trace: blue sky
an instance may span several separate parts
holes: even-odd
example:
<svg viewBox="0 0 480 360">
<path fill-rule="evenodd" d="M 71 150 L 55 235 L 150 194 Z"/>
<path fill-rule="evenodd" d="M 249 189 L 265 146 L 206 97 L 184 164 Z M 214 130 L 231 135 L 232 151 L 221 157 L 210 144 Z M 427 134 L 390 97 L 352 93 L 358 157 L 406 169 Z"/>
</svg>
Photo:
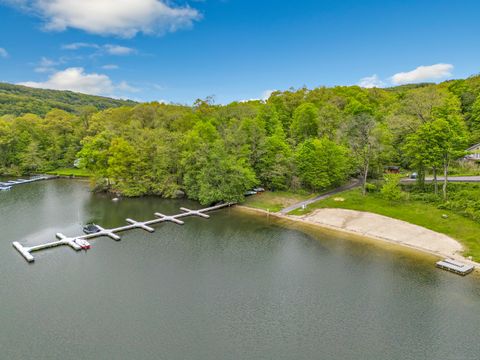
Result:
<svg viewBox="0 0 480 360">
<path fill-rule="evenodd" d="M 480 5 L 479 1 L 423 0 L 361 0 L 330 1 L 316 0 L 185 0 L 181 1 L 149 0 L 0 0 L 0 81 L 40 87 L 77 90 L 82 92 L 147 101 L 159 100 L 190 104 L 196 99 L 214 95 L 218 103 L 264 97 L 270 90 L 282 90 L 305 85 L 309 87 L 343 85 L 385 86 L 422 81 L 441 81 L 445 79 L 465 77 L 479 72 L 480 49 L 478 45 Z"/>
</svg>

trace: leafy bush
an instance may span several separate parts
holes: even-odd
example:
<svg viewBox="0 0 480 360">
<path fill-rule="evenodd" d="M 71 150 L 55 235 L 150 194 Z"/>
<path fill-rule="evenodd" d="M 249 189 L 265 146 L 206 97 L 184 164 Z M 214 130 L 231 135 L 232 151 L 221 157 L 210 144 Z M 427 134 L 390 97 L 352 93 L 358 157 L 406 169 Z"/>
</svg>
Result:
<svg viewBox="0 0 480 360">
<path fill-rule="evenodd" d="M 411 199 L 434 204 L 440 209 L 452 210 L 461 215 L 480 222 L 480 184 L 469 183 L 450 183 L 448 199 L 445 202 L 442 197 L 433 193 L 433 185 L 427 184 L 423 191 L 418 187 L 414 186 L 408 186 L 404 188 L 411 194 Z"/>
<path fill-rule="evenodd" d="M 388 200 L 393 201 L 398 201 L 402 199 L 403 195 L 400 185 L 401 174 L 386 174 L 384 177 L 384 183 L 380 191 L 383 197 Z"/>
</svg>

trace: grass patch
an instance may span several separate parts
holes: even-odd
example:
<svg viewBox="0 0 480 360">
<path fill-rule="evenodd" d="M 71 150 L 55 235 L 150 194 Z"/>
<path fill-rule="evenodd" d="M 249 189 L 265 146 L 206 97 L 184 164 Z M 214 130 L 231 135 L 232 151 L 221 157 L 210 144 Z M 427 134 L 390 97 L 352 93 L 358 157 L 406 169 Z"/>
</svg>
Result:
<svg viewBox="0 0 480 360">
<path fill-rule="evenodd" d="M 91 177 L 92 175 L 89 171 L 85 169 L 71 168 L 61 168 L 51 171 L 47 172 L 47 174 L 52 175 L 64 176 L 81 177 Z"/>
<path fill-rule="evenodd" d="M 247 197 L 244 203 L 245 206 L 267 210 L 271 212 L 277 212 L 284 208 L 301 201 L 306 200 L 315 196 L 315 194 L 303 193 L 281 192 L 272 192 L 268 191 Z"/>
<path fill-rule="evenodd" d="M 465 256 L 472 256 L 475 261 L 480 261 L 480 223 L 476 221 L 469 219 L 450 210 L 439 209 L 433 204 L 425 203 L 420 201 L 408 200 L 393 202 L 383 199 L 380 195 L 376 193 L 363 196 L 358 189 L 354 189 L 338 194 L 333 197 L 310 204 L 305 210 L 299 209 L 292 211 L 290 215 L 304 215 L 317 209 L 326 208 L 339 208 L 370 212 L 398 219 L 427 228 L 434 231 L 445 234 L 461 242 L 465 247 Z M 339 197 L 344 198 L 343 202 L 333 200 Z M 442 218 L 445 213 L 449 218 Z"/>
</svg>

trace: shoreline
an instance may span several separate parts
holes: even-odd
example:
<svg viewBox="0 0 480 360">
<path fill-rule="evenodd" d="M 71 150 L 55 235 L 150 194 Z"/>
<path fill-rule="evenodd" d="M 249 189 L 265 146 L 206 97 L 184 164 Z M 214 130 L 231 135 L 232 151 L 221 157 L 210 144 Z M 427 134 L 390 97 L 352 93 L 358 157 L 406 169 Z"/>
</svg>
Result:
<svg viewBox="0 0 480 360">
<path fill-rule="evenodd" d="M 350 210 L 347 211 L 354 213 L 372 215 L 392 220 L 392 222 L 398 222 L 416 228 L 426 229 L 429 233 L 438 235 L 439 238 L 449 238 L 458 244 L 458 250 L 452 253 L 441 251 L 437 251 L 430 248 L 419 246 L 415 244 L 403 241 L 397 238 L 377 236 L 368 232 L 368 229 L 361 229 L 364 231 L 358 231 L 343 227 L 310 220 L 303 217 L 291 215 L 284 215 L 280 213 L 269 212 L 265 210 L 241 205 L 235 206 L 243 211 L 247 211 L 252 212 L 266 216 L 272 216 L 278 219 L 291 221 L 291 223 L 308 225 L 318 229 L 328 230 L 337 233 L 347 234 L 353 236 L 358 240 L 363 241 L 370 241 L 377 244 L 388 244 L 397 246 L 401 248 L 413 250 L 427 255 L 434 256 L 439 259 L 450 258 L 475 266 L 475 272 L 480 272 L 480 263 L 470 260 L 462 255 L 463 245 L 458 241 L 443 234 L 400 220 L 379 215 L 373 213 Z M 315 212 L 307 216 L 307 218 L 315 216 Z M 337 209 L 323 209 L 326 210 L 339 210 Z M 345 221 L 346 219 L 342 217 L 340 220 Z"/>
<path fill-rule="evenodd" d="M 331 231 L 335 233 L 347 234 L 352 236 L 357 240 L 365 242 L 368 241 L 378 244 L 388 244 L 396 246 L 400 248 L 412 250 L 441 259 L 450 258 L 475 266 L 475 273 L 480 273 L 480 262 L 476 262 L 463 256 L 464 247 L 459 241 L 445 234 L 437 232 L 433 230 L 401 220 L 369 212 L 332 208 L 328 208 L 318 209 L 312 213 L 306 214 L 301 216 L 284 214 L 280 212 L 272 212 L 257 208 L 237 204 L 235 207 L 243 211 L 247 211 L 252 212 L 266 216 L 270 216 L 296 224 L 308 225 L 316 229 Z M 58 179 L 72 179 L 82 181 L 88 181 L 90 177 L 77 176 L 55 175 L 51 178 Z M 374 223 L 376 229 L 383 227 L 384 232 L 389 233 L 390 236 L 380 236 L 372 233 L 370 224 Z M 407 235 L 409 239 L 417 239 L 417 237 L 424 237 L 426 233 L 428 242 L 424 239 L 423 243 L 427 243 L 431 246 L 418 246 L 422 241 L 403 240 L 398 238 Z M 357 222 L 354 227 L 349 228 L 345 225 L 353 220 Z M 435 247 L 442 248 L 442 241 L 445 246 L 445 240 L 450 243 L 445 248 L 435 251 Z M 325 220 L 325 211 L 331 211 L 326 218 L 330 217 L 330 223 L 321 220 Z M 403 229 L 397 230 L 397 236 L 392 236 L 392 229 L 403 227 Z M 357 218 L 362 217 L 372 217 L 359 223 Z M 321 217 L 314 218 L 319 212 L 324 212 Z M 417 234 L 411 229 L 416 229 Z M 354 215 L 353 219 L 348 215 Z M 340 220 L 341 225 L 337 224 Z M 422 230 L 419 234 L 418 229 Z"/>
</svg>

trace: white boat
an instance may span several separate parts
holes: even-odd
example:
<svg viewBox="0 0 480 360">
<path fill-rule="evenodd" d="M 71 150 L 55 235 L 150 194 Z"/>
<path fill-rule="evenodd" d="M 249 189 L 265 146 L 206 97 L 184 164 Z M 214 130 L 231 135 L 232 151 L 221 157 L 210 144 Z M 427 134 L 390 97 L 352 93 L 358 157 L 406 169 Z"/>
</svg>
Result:
<svg viewBox="0 0 480 360">
<path fill-rule="evenodd" d="M 89 242 L 85 240 L 81 239 L 75 239 L 74 242 L 81 247 L 81 248 L 86 250 L 91 248 L 91 246 Z"/>
<path fill-rule="evenodd" d="M 12 187 L 10 186 L 0 186 L 0 191 L 6 191 L 11 190 Z"/>
</svg>

